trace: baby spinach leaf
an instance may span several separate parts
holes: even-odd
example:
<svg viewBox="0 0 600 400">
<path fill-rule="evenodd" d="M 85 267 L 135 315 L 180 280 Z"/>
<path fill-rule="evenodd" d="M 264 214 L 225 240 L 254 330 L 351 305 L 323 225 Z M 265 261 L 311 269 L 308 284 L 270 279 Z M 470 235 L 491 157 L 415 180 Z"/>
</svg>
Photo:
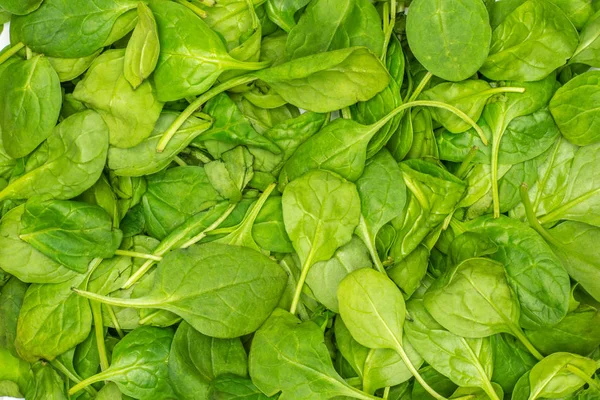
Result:
<svg viewBox="0 0 600 400">
<path fill-rule="evenodd" d="M 16 356 L 13 356 L 9 350 L 0 347 L 0 360 L 2 363 L 3 367 L 0 371 L 0 380 L 11 381 L 17 383 L 20 392 L 24 394 L 30 382 L 33 378 L 33 374 L 31 370 L 31 364 Z"/>
<path fill-rule="evenodd" d="M 217 339 L 206 336 L 195 330 L 187 323 L 183 321 L 178 328 L 172 343 L 169 358 L 169 378 L 175 392 L 180 398 L 185 399 L 207 398 L 212 381 L 217 377 L 223 374 L 231 374 L 243 377 L 247 376 L 247 356 L 240 339 Z"/>
<path fill-rule="evenodd" d="M 584 0 L 549 0 L 554 4 L 560 8 L 567 16 L 573 24 L 577 30 L 581 30 L 589 19 L 594 13 L 594 9 L 591 2 Z"/>
<path fill-rule="evenodd" d="M 48 60 L 57 74 L 61 82 L 66 82 L 71 81 L 79 77 L 90 67 L 93 62 L 101 53 L 103 49 L 101 49 L 88 56 L 77 58 L 70 58 L 48 57 Z"/>
<path fill-rule="evenodd" d="M 564 319 L 556 325 L 548 329 L 533 331 L 526 331 L 526 334 L 532 343 L 544 354 L 549 354 L 561 352 L 566 352 L 583 355 L 589 355 L 600 343 L 600 314 L 597 309 L 591 306 L 581 305 L 578 308 L 568 313 Z"/>
<path fill-rule="evenodd" d="M 249 151 L 244 147 L 239 146 L 222 154 L 221 159 L 210 162 L 205 165 L 205 169 L 208 179 L 216 190 L 222 197 L 227 198 L 233 203 L 239 202 L 242 198 L 242 192 L 253 176 L 253 172 L 252 168 L 253 158 Z"/>
<path fill-rule="evenodd" d="M 545 78 L 557 68 L 565 64 L 568 58 L 572 56 L 579 43 L 577 31 L 567 17 L 557 6 L 546 0 L 528 0 L 518 7 L 507 16 L 501 24 L 494 29 L 489 56 L 481 68 L 481 73 L 492 80 L 510 80 L 533 81 Z"/>
<path fill-rule="evenodd" d="M 600 142 L 600 136 L 598 132 L 600 125 L 600 111 L 598 111 L 600 104 L 600 71 L 589 71 L 572 79 L 556 91 L 550 103 L 550 110 L 554 118 L 564 137 L 572 143 L 579 146 L 583 146 Z"/>
<path fill-rule="evenodd" d="M 287 0 L 268 0 L 266 4 L 266 12 L 270 20 L 271 20 L 278 26 L 285 31 L 288 32 L 296 25 L 295 14 L 309 3 L 310 3 L 310 0 L 295 0 L 291 1 Z"/>
<path fill-rule="evenodd" d="M 213 127 L 193 141 L 197 144 L 207 141 L 219 141 L 224 143 L 232 148 L 238 145 L 254 146 L 271 152 L 278 155 L 281 151 L 280 148 L 268 138 L 256 132 L 250 123 L 227 94 L 223 93 L 210 100 L 202 110 L 214 118 Z"/>
<path fill-rule="evenodd" d="M 8 13 L 18 15 L 25 15 L 31 13 L 37 9 L 41 4 L 43 0 L 2 0 L 0 3 L 0 9 L 4 10 Z"/>
<path fill-rule="evenodd" d="M 3 73 L 0 85 L 0 129 L 3 137 L 3 146 L 7 154 L 13 158 L 20 158 L 29 154 L 51 135 L 59 117 L 61 100 L 61 91 L 59 79 L 47 58 L 39 55 L 31 59 L 10 64 Z"/>
<path fill-rule="evenodd" d="M 142 199 L 147 231 L 157 238 L 162 239 L 178 226 L 185 222 L 190 217 L 212 206 L 223 199 L 212 185 L 203 167 L 186 166 L 184 167 L 177 167 L 165 170 L 148 178 L 148 188 Z"/>
<path fill-rule="evenodd" d="M 392 281 L 384 275 L 372 269 L 365 268 L 357 270 L 348 275 L 340 284 L 338 288 L 338 296 L 340 315 L 351 334 L 362 345 L 374 349 L 389 349 L 397 352 L 407 368 L 415 378 L 426 390 L 430 394 L 439 400 L 443 398 L 425 382 L 407 355 L 402 342 L 402 335 L 406 312 L 404 300 L 400 291 Z"/>
<path fill-rule="evenodd" d="M 160 46 L 156 23 L 155 19 L 149 7 L 141 1 L 137 4 L 138 21 L 126 49 L 124 63 L 124 74 L 126 79 L 134 88 L 138 88 L 144 80 L 150 76 L 154 70 L 157 64 L 160 52 Z"/>
<path fill-rule="evenodd" d="M 260 209 L 252 227 L 252 236 L 258 246 L 263 249 L 271 252 L 284 253 L 294 253 L 292 244 L 286 232 L 283 217 L 283 208 L 281 196 L 272 196 L 267 199 L 265 203 Z"/>
<path fill-rule="evenodd" d="M 241 61 L 246 61 L 248 60 L 236 57 L 233 50 L 248 41 L 249 37 L 253 36 L 253 30 L 257 27 L 258 23 L 254 16 L 255 12 L 254 8 L 258 6 L 258 2 L 242 0 L 225 0 L 212 2 L 210 1 L 204 2 L 196 1 L 195 4 L 207 14 L 203 19 L 210 28 L 224 38 L 228 50 L 233 57 Z"/>
<path fill-rule="evenodd" d="M 98 114 L 92 111 L 86 111 L 71 116 L 58 125 L 48 139 L 31 157 L 37 157 L 36 163 L 23 175 L 13 181 L 0 192 L 0 201 L 8 199 L 25 199 L 35 196 L 59 199 L 67 199 L 79 195 L 93 185 L 100 176 L 105 163 L 108 146 L 108 129 Z"/>
<path fill-rule="evenodd" d="M 384 268 L 377 253 L 375 240 L 380 229 L 391 220 L 400 216 L 404 210 L 407 196 L 402 171 L 387 149 L 383 149 L 367 162 L 363 174 L 356 182 L 357 189 L 361 200 L 361 218 L 356 233 L 366 245 L 377 268 L 383 273 Z"/>
<path fill-rule="evenodd" d="M 46 399 L 67 400 L 67 396 L 65 392 L 65 384 L 61 376 L 49 365 L 41 361 L 32 366 L 33 380 L 31 380 L 25 393 L 26 399 L 39 400 Z"/>
<path fill-rule="evenodd" d="M 591 359 L 573 354 L 565 353 L 554 353 L 541 361 L 532 368 L 529 374 L 530 392 L 529 399 L 533 400 L 546 397 L 555 398 L 567 396 L 584 385 L 586 382 L 585 376 L 589 377 L 594 374 L 597 367 L 595 361 Z"/>
<path fill-rule="evenodd" d="M 539 356 L 538 352 L 529 343 L 519 325 L 519 316 L 520 312 L 518 300 L 508 284 L 506 273 L 502 264 L 483 258 L 474 258 L 465 261 L 448 271 L 433 284 L 426 292 L 424 298 L 424 303 L 427 310 L 439 324 L 453 333 L 460 336 L 473 338 L 484 337 L 499 333 L 511 333 L 522 341 L 534 355 Z"/>
<path fill-rule="evenodd" d="M 250 379 L 241 377 L 236 375 L 227 374 L 223 374 L 214 379 L 211 383 L 211 387 L 209 393 L 209 399 L 214 400 L 241 400 L 245 399 L 250 400 L 267 400 L 270 398 L 265 395 L 254 385 Z"/>
<path fill-rule="evenodd" d="M 514 388 L 516 390 L 517 381 L 537 363 L 537 359 L 525 349 L 516 338 L 506 334 L 498 334 L 490 337 L 493 350 L 493 359 L 494 363 L 492 381 L 500 384 L 505 393 L 512 393 Z"/>
<path fill-rule="evenodd" d="M 480 67 L 484 65 L 490 49 L 490 39 L 492 35 L 487 11 L 483 3 L 477 0 L 455 1 L 416 0 L 412 2 L 406 23 L 406 31 L 409 44 L 419 62 L 433 74 L 449 81 L 462 81 L 475 74 Z"/>
<path fill-rule="evenodd" d="M 264 321 L 279 301 L 286 279 L 285 274 L 278 265 L 267 257 L 254 250 L 243 247 L 235 247 L 219 244 L 210 243 L 201 245 L 194 245 L 184 250 L 175 250 L 166 255 L 158 265 L 152 290 L 143 297 L 132 299 L 122 299 L 97 295 L 93 293 L 77 290 L 80 295 L 109 304 L 123 307 L 146 308 L 155 308 L 172 312 L 178 315 L 200 332 L 218 338 L 234 338 L 255 331 Z M 238 259 L 244 259 L 244 263 L 240 264 Z"/>
<path fill-rule="evenodd" d="M 493 369 L 493 357 L 491 344 L 488 338 L 469 339 L 458 336 L 446 330 L 433 319 L 426 309 L 421 299 L 415 299 L 406 304 L 412 320 L 406 322 L 405 327 L 408 340 L 432 367 L 449 378 L 457 385 L 463 387 L 477 387 L 483 389 L 491 399 L 499 399 L 491 383 L 491 377 Z"/>
<path fill-rule="evenodd" d="M 53 284 L 34 284 L 29 287 L 25 295 L 18 321 L 17 334 L 15 345 L 20 356 L 29 361 L 34 361 L 40 358 L 51 360 L 84 341 L 91 330 L 92 316 L 88 300 L 75 294 L 71 289 L 84 283 L 85 275 L 79 275 L 65 282 Z"/>
<path fill-rule="evenodd" d="M 101 0 L 83 3 L 66 0 L 45 0 L 35 12 L 26 15 L 13 18 L 11 25 L 11 31 L 15 32 L 32 50 L 54 57 L 75 58 L 89 56 L 101 48 L 110 45 L 124 36 L 133 29 L 136 19 L 137 0 Z"/>
<path fill-rule="evenodd" d="M 126 54 L 124 50 L 114 50 L 105 52 L 94 61 L 83 80 L 78 83 L 73 94 L 75 99 L 83 102 L 102 116 L 110 131 L 110 144 L 115 147 L 126 148 L 136 146 L 151 135 L 156 122 L 159 118 L 163 104 L 157 100 L 152 84 L 146 81 L 134 90 L 124 75 L 124 62 Z"/>
<path fill-rule="evenodd" d="M 159 399 L 165 399 L 172 398 L 174 394 L 168 379 L 168 369 L 167 362 L 174 333 L 168 329 L 161 329 L 153 327 L 141 327 L 134 330 L 124 337 L 114 348 L 112 354 L 112 362 L 109 368 L 102 372 L 84 380 L 71 388 L 69 394 L 73 394 L 93 383 L 106 380 L 116 383 L 122 393 L 135 398 L 149 397 Z"/>
<path fill-rule="evenodd" d="M 0 246 L 2 250 L 0 253 L 0 268 L 5 271 L 13 275 L 21 281 L 29 283 L 59 283 L 67 281 L 78 275 L 74 270 L 65 267 L 61 265 L 37 250 L 27 242 L 21 240 L 19 236 L 22 229 L 22 224 L 21 219 L 25 210 L 25 206 L 21 205 L 11 210 L 5 214 L 0 222 Z"/>
<path fill-rule="evenodd" d="M 426 246 L 421 244 L 414 250 L 404 258 L 398 262 L 396 262 L 390 267 L 386 271 L 391 280 L 406 294 L 406 298 L 411 297 L 421 284 L 422 279 L 426 276 L 429 261 L 430 251 Z"/>
<path fill-rule="evenodd" d="M 354 47 L 345 49 L 336 50 L 300 58 L 256 72 L 255 76 L 269 84 L 278 94 L 288 102 L 298 107 L 311 111 L 324 113 L 340 109 L 351 105 L 359 101 L 366 101 L 384 89 L 389 84 L 389 75 L 377 57 L 364 47 Z M 322 84 L 335 89 L 335 93 L 321 90 Z"/>
<path fill-rule="evenodd" d="M 193 140 L 207 131 L 211 126 L 211 122 L 195 117 L 190 117 L 177 131 L 164 150 L 157 154 L 156 147 L 163 133 L 171 124 L 176 118 L 178 114 L 168 111 L 164 111 L 161 115 L 158 120 L 151 135 L 136 146 L 125 149 L 111 146 L 108 152 L 108 166 L 116 175 L 123 176 L 140 176 L 149 175 L 159 172 L 168 166 L 178 154 L 190 144 Z"/>
<path fill-rule="evenodd" d="M 15 343 L 17 327 L 17 322 L 20 311 L 28 285 L 16 278 L 12 276 L 4 286 L 0 288 L 0 347 L 8 350 L 16 356 L 17 354 L 15 347 Z"/>
<path fill-rule="evenodd" d="M 570 287 L 568 276 L 560 261 L 537 233 L 530 228 L 518 221 L 504 217 L 497 219 L 486 216 L 470 222 L 467 226 L 469 231 L 481 234 L 492 240 L 498 247 L 498 251 L 488 256 L 505 266 L 508 282 L 518 299 L 521 307 L 520 324 L 525 329 L 540 329 L 552 326 L 564 318 L 568 310 Z"/>
<path fill-rule="evenodd" d="M 332 258 L 328 260 L 315 263 L 311 268 L 306 279 L 307 284 L 318 301 L 334 312 L 339 312 L 338 304 L 337 289 L 339 284 L 347 275 L 356 270 L 363 268 L 371 268 L 372 264 L 368 250 L 359 238 L 355 236 L 347 244 L 337 249 Z"/>
<path fill-rule="evenodd" d="M 22 227 L 19 237 L 50 258 L 70 269 L 82 273 L 86 271 L 90 262 L 95 258 L 111 258 L 120 245 L 122 238 L 122 231 L 113 228 L 112 219 L 101 207 L 73 201 L 62 201 L 56 200 L 46 202 L 30 201 L 26 204 L 22 219 Z"/>
<path fill-rule="evenodd" d="M 579 45 L 575 51 L 570 61 L 571 64 L 576 63 L 581 63 L 589 65 L 596 68 L 600 67 L 600 13 L 596 13 L 593 17 L 591 17 L 581 31 Z"/>
<path fill-rule="evenodd" d="M 266 67 L 264 63 L 238 61 L 229 55 L 226 47 L 221 38 L 198 16 L 191 10 L 176 2 L 154 1 L 150 5 L 156 19 L 160 41 L 160 54 L 157 67 L 154 72 L 154 78 L 158 99 L 162 101 L 174 101 L 203 93 L 215 83 L 221 73 L 228 70 L 254 70 Z"/>
<path fill-rule="evenodd" d="M 337 249 L 350 241 L 354 230 L 359 222 L 360 210 L 360 199 L 355 186 L 337 175 L 323 170 L 315 170 L 307 173 L 289 184 L 283 193 L 282 199 L 285 228 L 302 264 L 302 272 L 297 286 L 292 305 L 292 313 L 295 312 L 305 280 L 310 269 L 315 263 L 330 259 Z"/>
<path fill-rule="evenodd" d="M 381 21 L 376 9 L 369 0 L 317 0 L 310 3 L 296 25 L 289 30 L 286 46 L 286 54 L 289 59 L 296 59 L 314 54 L 357 46 L 364 46 L 380 58 L 384 44 L 384 34 L 381 28 Z"/>
<path fill-rule="evenodd" d="M 324 342 L 323 333 L 315 323 L 311 321 L 302 322 L 293 315 L 277 308 L 271 316 L 255 334 L 250 351 L 249 362 L 250 375 L 254 384 L 267 396 L 272 396 L 281 391 L 284 397 L 301 395 L 303 399 L 314 400 L 339 396 L 348 396 L 354 398 L 367 400 L 376 398 L 359 391 L 348 384 L 336 372 Z"/>
</svg>

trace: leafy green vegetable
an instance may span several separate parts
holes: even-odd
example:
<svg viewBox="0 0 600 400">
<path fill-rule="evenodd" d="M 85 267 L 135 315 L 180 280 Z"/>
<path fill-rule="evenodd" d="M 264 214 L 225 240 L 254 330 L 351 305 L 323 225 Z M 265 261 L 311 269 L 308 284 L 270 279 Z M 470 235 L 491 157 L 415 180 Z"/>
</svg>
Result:
<svg viewBox="0 0 600 400">
<path fill-rule="evenodd" d="M 125 77 L 131 84 L 135 88 L 139 87 L 144 80 L 150 76 L 154 70 L 157 64 L 160 51 L 159 37 L 158 36 L 156 22 L 151 10 L 144 3 L 139 2 L 137 7 L 138 15 L 138 22 L 126 49 L 124 64 L 124 73 Z"/>
</svg>

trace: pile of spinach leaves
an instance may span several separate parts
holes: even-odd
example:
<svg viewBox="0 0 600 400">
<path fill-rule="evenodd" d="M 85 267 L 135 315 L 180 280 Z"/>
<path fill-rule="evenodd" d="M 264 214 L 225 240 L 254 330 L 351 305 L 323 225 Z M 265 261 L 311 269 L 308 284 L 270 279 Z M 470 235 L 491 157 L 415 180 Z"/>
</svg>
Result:
<svg viewBox="0 0 600 400">
<path fill-rule="evenodd" d="M 444 400 L 600 400 L 600 99 L 600 0 L 0 0 L 0 31 L 9 20 L 11 44 L 0 52 L 0 396 L 24 397 L 28 400 L 98 399 L 323 400 L 331 399 Z"/>
</svg>

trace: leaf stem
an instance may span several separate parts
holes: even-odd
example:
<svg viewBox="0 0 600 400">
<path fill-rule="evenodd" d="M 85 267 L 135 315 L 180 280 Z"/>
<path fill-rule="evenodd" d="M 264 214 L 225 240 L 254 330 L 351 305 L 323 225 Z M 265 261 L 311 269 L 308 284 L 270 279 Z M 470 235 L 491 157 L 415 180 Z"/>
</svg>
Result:
<svg viewBox="0 0 600 400">
<path fill-rule="evenodd" d="M 184 249 L 189 247 L 198 242 L 207 236 L 207 233 L 215 229 L 222 223 L 223 223 L 235 208 L 235 204 L 229 205 L 229 207 L 224 214 L 223 214 L 212 224 L 199 234 L 189 240 L 180 247 Z"/>
<path fill-rule="evenodd" d="M 438 101 L 420 100 L 407 102 L 393 110 L 379 121 L 370 126 L 375 130 L 378 130 L 397 115 L 407 109 L 415 107 L 431 107 L 444 109 L 453 113 L 473 127 L 478 134 L 482 142 L 486 145 L 488 144 L 488 140 L 483 131 L 470 117 L 460 110 L 453 106 Z"/>
<path fill-rule="evenodd" d="M 396 0 L 390 0 L 387 8 L 388 3 L 384 3 L 384 22 L 386 25 L 384 28 L 385 36 L 381 60 L 384 64 L 387 56 L 387 52 L 391 38 L 392 34 L 393 34 L 396 22 L 397 6 Z M 389 13 L 388 18 L 385 18 L 386 11 Z"/>
<path fill-rule="evenodd" d="M 345 107 L 341 109 L 341 114 L 343 119 L 351 120 L 352 119 L 352 115 L 351 111 L 349 107 Z"/>
<path fill-rule="evenodd" d="M 134 251 L 122 250 L 119 249 L 115 251 L 115 255 L 123 256 L 128 257 L 139 258 L 157 261 L 161 261 L 162 257 L 150 254 L 137 252 Z"/>
<path fill-rule="evenodd" d="M 465 158 L 461 164 L 455 175 L 456 176 L 460 179 L 463 180 L 465 179 L 469 169 L 470 168 L 474 158 L 475 158 L 479 149 L 477 146 L 473 146 L 470 150 Z"/>
<path fill-rule="evenodd" d="M 174 162 L 179 166 L 187 166 L 187 164 L 184 160 L 177 156 L 176 155 L 173 159 Z"/>
<path fill-rule="evenodd" d="M 294 295 L 290 309 L 290 313 L 295 315 L 301 295 L 305 281 L 307 277 L 309 271 L 312 266 L 313 253 L 311 248 L 311 251 L 308 256 L 302 267 L 301 274 L 297 283 Z"/>
<path fill-rule="evenodd" d="M 180 114 L 163 134 L 158 143 L 156 149 L 158 153 L 163 152 L 169 142 L 178 130 L 185 122 L 192 115 L 205 103 L 214 97 L 223 92 L 234 87 L 250 83 L 258 79 L 257 77 L 251 74 L 247 74 L 232 79 L 225 82 L 212 88 L 197 98 L 183 111 Z"/>
<path fill-rule="evenodd" d="M 362 240 L 368 248 L 371 258 L 377 269 L 380 272 L 387 276 L 387 273 L 384 266 L 380 259 L 375 246 L 374 241 L 370 234 L 365 218 L 361 214 L 359 224 L 357 228 L 357 234 Z"/>
<path fill-rule="evenodd" d="M 560 248 L 564 245 L 561 243 L 554 237 L 542 226 L 534 212 L 533 207 L 528 194 L 528 186 L 526 183 L 522 183 L 520 188 L 520 192 L 521 200 L 524 206 L 527 219 L 531 227 L 544 239 L 548 242 L 555 246 Z"/>
<path fill-rule="evenodd" d="M 119 322 L 115 312 L 112 305 L 105 305 L 105 309 L 106 309 L 110 317 L 115 329 L 117 332 L 118 336 L 122 339 L 124 336 L 124 334 L 122 330 Z"/>
<path fill-rule="evenodd" d="M 68 393 L 71 396 L 90 385 L 100 381 L 107 380 L 115 374 L 103 372 L 101 372 L 88 378 L 80 382 L 71 388 Z"/>
<path fill-rule="evenodd" d="M 154 308 L 156 304 L 138 299 L 123 299 L 119 298 L 100 295 L 96 293 L 91 292 L 82 290 L 76 288 L 72 288 L 72 290 L 81 296 L 89 299 L 99 303 L 112 305 L 120 307 L 143 308 Z"/>
<path fill-rule="evenodd" d="M 109 368 L 109 364 L 108 357 L 105 345 L 104 334 L 104 328 L 102 316 L 101 304 L 95 301 L 90 301 L 90 305 L 91 307 L 94 324 L 94 328 L 99 355 L 100 361 L 100 365 L 102 372 Z"/>
<path fill-rule="evenodd" d="M 523 332 L 520 327 L 516 326 L 513 324 L 509 324 L 511 331 L 515 337 L 521 341 L 521 342 L 534 357 L 540 361 L 545 357 L 536 349 Z"/>
<path fill-rule="evenodd" d="M 427 73 L 420 82 L 419 84 L 411 95 L 408 100 L 409 103 L 415 101 L 429 82 L 433 76 L 432 73 L 428 72 Z"/>
<path fill-rule="evenodd" d="M 593 380 L 590 376 L 586 375 L 582 370 L 575 366 L 571 364 L 567 364 L 565 368 L 586 382 L 589 386 L 594 388 L 596 390 L 600 391 L 600 384 L 599 384 Z"/>
<path fill-rule="evenodd" d="M 395 349 L 398 353 L 406 366 L 414 377 L 431 396 L 438 400 L 448 400 L 438 393 L 432 388 L 429 386 L 416 369 L 410 360 L 400 343 L 398 343 Z"/>
<path fill-rule="evenodd" d="M 207 17 L 207 13 L 203 10 L 195 5 L 185 0 L 174 0 L 178 3 L 184 6 L 192 11 L 198 16 L 203 19 Z"/>
<path fill-rule="evenodd" d="M 82 378 L 78 375 L 77 375 L 72 372 L 61 362 L 57 358 L 49 362 L 53 367 L 63 374 L 70 380 L 76 384 L 82 381 Z M 98 393 L 95 388 L 91 387 L 86 387 L 85 390 L 91 395 L 95 397 Z"/>
<path fill-rule="evenodd" d="M 4 54 L 0 55 L 0 65 L 2 64 L 25 47 L 23 43 L 19 42 L 4 53 Z"/>
</svg>

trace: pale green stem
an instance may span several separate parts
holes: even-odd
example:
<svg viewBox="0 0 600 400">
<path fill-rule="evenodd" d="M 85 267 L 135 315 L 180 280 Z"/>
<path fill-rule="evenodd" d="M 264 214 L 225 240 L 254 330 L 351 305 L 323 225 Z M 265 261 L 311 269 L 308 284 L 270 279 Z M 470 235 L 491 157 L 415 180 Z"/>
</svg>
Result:
<svg viewBox="0 0 600 400">
<path fill-rule="evenodd" d="M 106 349 L 105 345 L 104 334 L 104 327 L 102 317 L 101 304 L 95 301 L 91 301 L 90 304 L 94 323 L 94 327 L 98 350 L 100 358 L 100 365 L 102 372 L 109 368 L 109 363 Z"/>
<path fill-rule="evenodd" d="M 383 395 L 383 399 L 387 400 L 389 398 L 390 390 L 391 389 L 389 386 L 385 388 L 384 391 Z M 395 0 L 391 0 L 394 2 L 395 2 Z"/>
<path fill-rule="evenodd" d="M 186 7 L 192 11 L 197 15 L 202 18 L 206 18 L 208 13 L 195 5 L 185 0 L 174 0 L 178 3 Z"/>
<path fill-rule="evenodd" d="M 108 380 L 114 376 L 114 373 L 107 373 L 101 372 L 86 379 L 80 382 L 71 388 L 68 393 L 70 397 L 76 393 L 92 384 L 105 380 Z"/>
<path fill-rule="evenodd" d="M 563 245 L 544 228 L 541 224 L 536 216 L 531 202 L 528 193 L 528 185 L 525 183 L 523 183 L 520 188 L 520 192 L 521 200 L 524 206 L 526 216 L 530 226 L 543 238 L 548 242 L 557 247 L 562 247 Z"/>
<path fill-rule="evenodd" d="M 232 79 L 212 88 L 197 98 L 183 111 L 180 114 L 163 134 L 157 145 L 157 152 L 163 152 L 169 142 L 178 130 L 185 122 L 192 115 L 205 103 L 219 94 L 227 90 L 241 85 L 250 83 L 258 79 L 258 78 L 250 74 L 246 74 Z"/>
<path fill-rule="evenodd" d="M 342 118 L 345 119 L 351 120 L 352 119 L 352 115 L 351 111 L 349 107 L 346 107 L 341 109 Z"/>
<path fill-rule="evenodd" d="M 124 256 L 128 257 L 139 258 L 157 261 L 158 262 L 162 260 L 162 258 L 163 257 L 150 254 L 137 252 L 133 251 L 123 250 L 118 249 L 120 250 L 115 251 L 115 255 Z"/>
<path fill-rule="evenodd" d="M 223 223 L 235 208 L 236 204 L 232 204 L 220 218 L 218 219 L 206 229 L 202 232 L 191 239 L 182 245 L 181 248 L 185 249 L 200 241 L 206 237 L 207 233 L 215 229 L 222 223 Z"/>
<path fill-rule="evenodd" d="M 105 305 L 105 308 L 109 314 L 110 317 L 115 329 L 116 330 L 118 335 L 121 339 L 124 337 L 124 333 L 122 330 L 119 322 L 115 312 L 112 305 Z"/>
<path fill-rule="evenodd" d="M 138 299 L 125 299 L 100 295 L 96 293 L 91 292 L 82 290 L 76 288 L 72 288 L 73 291 L 79 295 L 99 303 L 117 306 L 120 307 L 143 308 L 155 308 L 157 304 L 150 302 Z"/>
<path fill-rule="evenodd" d="M 433 76 L 432 73 L 428 72 L 427 73 L 423 78 L 419 84 L 409 98 L 408 102 L 412 102 L 416 100 L 421 93 L 425 87 L 429 82 Z"/>
<path fill-rule="evenodd" d="M 586 382 L 589 386 L 594 388 L 595 390 L 600 391 L 600 385 L 589 376 L 582 371 L 582 370 L 575 366 L 571 364 L 567 364 L 566 367 L 569 371 L 577 376 Z"/>
<path fill-rule="evenodd" d="M 65 375 L 68 379 L 76 384 L 82 381 L 81 377 L 73 373 L 67 368 L 57 359 L 55 359 L 49 363 L 60 372 Z M 90 395 L 95 396 L 97 395 L 97 391 L 92 387 L 86 387 L 85 389 Z"/>
<path fill-rule="evenodd" d="M 455 175 L 461 180 L 465 179 L 470 167 L 471 167 L 473 160 L 477 154 L 477 153 L 479 149 L 477 146 L 473 146 L 461 164 Z"/>
<path fill-rule="evenodd" d="M 157 310 L 149 314 L 145 317 L 140 319 L 139 322 L 140 325 L 145 325 L 161 312 L 163 310 Z"/>
<path fill-rule="evenodd" d="M 29 59 L 33 58 L 33 54 L 32 50 L 28 47 L 25 48 L 26 60 L 31 60 Z"/>
<path fill-rule="evenodd" d="M 492 141 L 493 139 L 491 154 L 491 170 L 493 210 L 493 214 L 494 218 L 499 218 L 500 214 L 500 209 L 499 188 L 498 181 L 499 157 L 500 145 L 501 141 L 504 131 L 504 124 L 501 124 L 499 128 L 503 130 L 492 135 Z"/>
<path fill-rule="evenodd" d="M 384 21 L 386 25 L 384 28 L 385 36 L 381 60 L 383 62 L 385 62 L 390 41 L 393 34 L 396 22 L 397 6 L 396 0 L 389 0 L 388 14 L 389 13 L 388 19 L 385 16 L 386 7 L 388 3 L 384 3 Z"/>
<path fill-rule="evenodd" d="M 187 163 L 179 157 L 177 155 L 173 160 L 177 165 L 182 166 L 187 166 Z"/>
<path fill-rule="evenodd" d="M 20 42 L 12 47 L 4 53 L 5 54 L 0 55 L 0 65 L 2 64 L 25 47 L 23 43 Z"/>
<path fill-rule="evenodd" d="M 426 382 L 419 373 L 413 365 L 400 343 L 397 343 L 396 350 L 400 356 L 404 363 L 411 373 L 415 378 L 428 393 L 433 397 L 438 400 L 448 400 L 438 393 L 432 388 Z"/>
<path fill-rule="evenodd" d="M 292 303 L 290 309 L 290 314 L 295 314 L 297 309 L 303 288 L 306 279 L 309 271 L 312 266 L 313 252 L 312 249 L 303 265 L 301 274 L 297 283 Z"/>
<path fill-rule="evenodd" d="M 520 340 L 521 342 L 534 357 L 540 361 L 544 358 L 542 354 L 536 349 L 523 332 L 520 327 L 516 326 L 512 324 L 509 324 L 512 334 Z"/>
</svg>

